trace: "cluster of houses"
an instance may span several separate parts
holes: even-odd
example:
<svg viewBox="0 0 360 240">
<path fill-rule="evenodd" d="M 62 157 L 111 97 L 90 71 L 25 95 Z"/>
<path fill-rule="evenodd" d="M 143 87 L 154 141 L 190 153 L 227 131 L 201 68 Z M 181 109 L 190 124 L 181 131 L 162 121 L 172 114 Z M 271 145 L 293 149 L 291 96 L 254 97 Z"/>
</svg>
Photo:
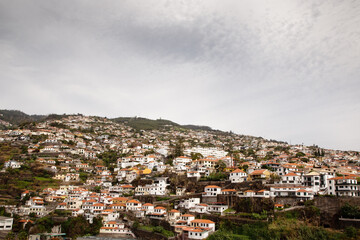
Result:
<svg viewBox="0 0 360 240">
<path fill-rule="evenodd" d="M 312 200 L 316 195 L 330 195 L 352 197 L 359 197 L 360 157 L 359 153 L 320 149 L 316 146 L 290 145 L 285 143 L 229 133 L 225 134 L 202 130 L 192 130 L 180 131 L 175 128 L 160 130 L 137 131 L 123 124 L 115 123 L 109 119 L 77 115 L 66 117 L 60 120 L 49 120 L 38 123 L 30 129 L 0 130 L 0 141 L 27 145 L 27 154 L 32 157 L 39 166 L 52 173 L 53 178 L 62 184 L 57 188 L 46 188 L 40 193 L 24 191 L 20 199 L 26 198 L 25 204 L 19 207 L 12 208 L 11 212 L 22 216 L 22 221 L 30 221 L 29 216 L 43 217 L 55 210 L 69 211 L 73 217 L 82 215 L 91 223 L 95 217 L 103 218 L 103 226 L 99 233 L 133 235 L 128 224 L 121 220 L 121 214 L 127 212 L 139 219 L 147 218 L 167 221 L 178 235 L 191 239 L 206 239 L 215 229 L 215 223 L 209 220 L 194 218 L 198 214 L 224 214 L 231 206 L 217 200 L 219 196 L 232 196 L 240 198 L 273 198 L 290 197 L 300 201 Z M 170 187 L 173 175 L 185 177 L 195 184 L 207 180 L 220 172 L 222 177 L 218 184 L 210 184 L 195 192 L 188 192 L 185 186 L 177 186 L 175 193 Z M 183 197 L 172 208 L 160 203 L 141 202 L 139 197 L 148 196 Z M 20 169 L 28 163 L 20 158 L 14 158 L 4 163 L 3 169 Z M 182 139 L 182 155 L 169 160 L 178 139 Z M 102 155 L 109 152 L 118 154 L 116 160 L 106 163 Z M 252 188 L 246 183 L 259 182 L 263 188 Z M 2 228 L 0 219 L 0 231 L 7 226 L 6 218 Z M 201 197 L 185 197 L 189 194 L 197 194 Z"/>
</svg>

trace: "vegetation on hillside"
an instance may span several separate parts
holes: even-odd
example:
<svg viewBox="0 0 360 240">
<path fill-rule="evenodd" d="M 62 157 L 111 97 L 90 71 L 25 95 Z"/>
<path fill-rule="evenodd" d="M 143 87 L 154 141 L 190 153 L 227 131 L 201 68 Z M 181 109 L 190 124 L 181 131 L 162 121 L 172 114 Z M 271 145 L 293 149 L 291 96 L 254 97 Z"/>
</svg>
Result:
<svg viewBox="0 0 360 240">
<path fill-rule="evenodd" d="M 207 126 L 187 125 L 181 125 L 176 123 L 169 120 L 161 119 L 154 120 L 145 118 L 135 117 L 134 118 L 128 117 L 121 117 L 112 119 L 115 122 L 119 123 L 123 123 L 137 130 L 159 130 L 170 126 L 175 127 L 186 129 L 199 130 L 205 130 L 209 131 L 213 130 L 211 128 Z"/>
<path fill-rule="evenodd" d="M 0 145 L 0 168 L 2 168 L 5 162 L 14 158 L 18 156 L 23 152 L 22 148 L 18 146 L 12 146 L 11 143 L 5 142 L 1 142 Z"/>
<path fill-rule="evenodd" d="M 288 240 L 304 240 L 341 239 L 350 239 L 347 237 L 353 237 L 340 232 L 330 230 L 320 227 L 312 226 L 296 219 L 280 218 L 271 223 L 263 222 L 257 222 L 255 223 L 238 225 L 230 221 L 222 221 L 218 231 L 210 236 L 207 240 L 227 240 L 234 239 L 245 240 L 249 239 L 270 240 L 274 239 L 275 240 L 281 239 Z"/>
<path fill-rule="evenodd" d="M 19 169 L 8 169 L 4 172 L 0 172 L 0 200 L 6 201 L 11 199 L 19 201 L 21 193 L 25 190 L 37 191 L 41 191 L 42 189 L 50 187 L 54 188 L 59 186 L 59 181 L 52 179 L 53 173 L 47 171 L 41 168 L 35 163 L 30 163 L 30 165 L 25 164 Z M 17 203 L 16 201 L 11 203 Z"/>
<path fill-rule="evenodd" d="M 15 125 L 18 125 L 23 123 L 37 121 L 45 118 L 47 116 L 39 115 L 29 115 L 20 111 L 16 110 L 0 110 L 0 119 Z"/>
</svg>

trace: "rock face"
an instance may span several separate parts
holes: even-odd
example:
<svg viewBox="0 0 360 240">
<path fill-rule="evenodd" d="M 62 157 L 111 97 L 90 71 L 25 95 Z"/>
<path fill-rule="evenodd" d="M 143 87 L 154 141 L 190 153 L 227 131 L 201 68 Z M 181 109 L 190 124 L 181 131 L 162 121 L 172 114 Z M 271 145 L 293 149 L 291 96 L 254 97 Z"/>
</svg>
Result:
<svg viewBox="0 0 360 240">
<path fill-rule="evenodd" d="M 152 240 L 156 239 L 163 240 L 161 239 L 166 240 L 167 238 L 160 234 L 152 232 L 146 231 L 139 229 L 135 229 L 137 230 L 133 230 L 134 233 L 136 237 L 136 239 L 147 240 Z"/>
<path fill-rule="evenodd" d="M 217 198 L 217 202 L 221 202 L 225 203 L 235 210 L 239 212 L 257 213 L 261 213 L 264 210 L 268 211 L 272 211 L 274 208 L 274 202 L 272 199 L 264 198 L 249 198 L 234 196 L 218 195 Z"/>
<path fill-rule="evenodd" d="M 321 225 L 336 228 L 342 228 L 348 226 L 355 226 L 359 227 L 360 222 L 352 221 L 341 221 L 338 219 L 342 216 L 339 215 L 341 207 L 348 203 L 355 206 L 360 206 L 360 198 L 352 197 L 315 197 L 314 200 L 314 205 L 320 209 L 320 219 Z"/>
</svg>

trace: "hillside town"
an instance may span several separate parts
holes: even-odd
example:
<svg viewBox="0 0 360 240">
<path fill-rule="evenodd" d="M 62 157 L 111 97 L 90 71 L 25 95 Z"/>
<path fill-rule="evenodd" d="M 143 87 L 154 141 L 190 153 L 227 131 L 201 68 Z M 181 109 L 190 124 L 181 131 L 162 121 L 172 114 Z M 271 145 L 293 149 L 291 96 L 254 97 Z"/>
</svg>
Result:
<svg viewBox="0 0 360 240">
<path fill-rule="evenodd" d="M 107 118 L 78 115 L 65 116 L 16 126 L 6 121 L 0 122 L 4 127 L 0 132 L 0 144 L 20 149 L 19 153 L 11 155 L 1 163 L 1 206 L 6 211 L 0 218 L 0 231 L 19 236 L 18 232 L 26 232 L 26 239 L 36 240 L 57 238 L 61 239 L 72 238 L 87 239 L 80 233 L 66 234 L 65 224 L 81 217 L 92 227 L 97 226 L 96 232 L 89 234 L 107 238 L 142 239 L 205 239 L 216 233 L 220 227 L 219 220 L 242 218 L 257 218 L 263 221 L 270 221 L 276 212 L 286 211 L 292 208 L 303 208 L 316 199 L 329 198 L 349 198 L 358 199 L 360 195 L 360 152 L 325 149 L 317 146 L 291 145 L 284 142 L 218 131 L 164 125 L 160 128 L 143 130 L 130 127 L 126 122 L 117 122 Z M 41 220 L 50 217 L 57 219 L 50 229 L 41 227 Z M 254 204 L 253 210 L 247 208 L 245 204 Z M 32 172 L 26 180 L 25 170 Z M 154 234 L 149 237 L 143 236 L 144 232 Z"/>
</svg>

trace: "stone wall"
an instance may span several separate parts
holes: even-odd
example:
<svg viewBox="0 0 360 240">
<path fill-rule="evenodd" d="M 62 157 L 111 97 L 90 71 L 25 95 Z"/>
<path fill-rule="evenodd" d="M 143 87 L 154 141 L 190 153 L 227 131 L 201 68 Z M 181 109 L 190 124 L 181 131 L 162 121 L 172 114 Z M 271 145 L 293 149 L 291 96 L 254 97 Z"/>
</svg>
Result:
<svg viewBox="0 0 360 240">
<path fill-rule="evenodd" d="M 136 230 L 132 230 L 136 237 L 136 239 L 141 240 L 152 240 L 157 239 L 162 240 L 166 240 L 168 239 L 164 236 L 160 234 L 143 230 L 139 229 L 134 229 Z"/>
<path fill-rule="evenodd" d="M 360 197 L 334 197 L 328 196 L 326 197 L 314 197 L 314 205 L 320 209 L 320 221 L 323 226 L 329 226 L 335 228 L 342 228 L 348 226 L 359 226 L 359 223 L 354 221 L 339 221 L 341 207 L 348 203 L 356 206 L 360 206 Z"/>
<path fill-rule="evenodd" d="M 250 212 L 261 213 L 263 210 L 270 211 L 274 209 L 274 202 L 272 199 L 268 198 L 248 198 L 235 196 L 219 195 L 217 197 L 217 202 L 223 202 L 229 205 L 229 207 L 234 209 L 239 212 Z"/>
</svg>

